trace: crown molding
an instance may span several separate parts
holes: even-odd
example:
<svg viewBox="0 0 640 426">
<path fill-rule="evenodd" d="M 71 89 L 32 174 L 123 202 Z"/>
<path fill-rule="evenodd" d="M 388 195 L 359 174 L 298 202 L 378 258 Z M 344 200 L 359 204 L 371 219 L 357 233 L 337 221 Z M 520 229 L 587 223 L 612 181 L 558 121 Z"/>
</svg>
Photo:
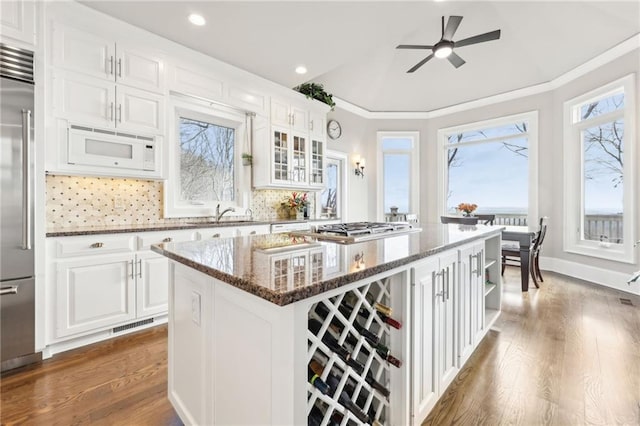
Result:
<svg viewBox="0 0 640 426">
<path fill-rule="evenodd" d="M 422 112 L 418 111 L 396 112 L 370 111 L 342 99 L 334 97 L 337 107 L 366 119 L 429 119 L 512 100 L 542 93 L 559 88 L 580 77 L 603 66 L 640 47 L 640 33 L 633 36 L 592 59 L 550 81 L 515 90 L 438 109 Z"/>
</svg>

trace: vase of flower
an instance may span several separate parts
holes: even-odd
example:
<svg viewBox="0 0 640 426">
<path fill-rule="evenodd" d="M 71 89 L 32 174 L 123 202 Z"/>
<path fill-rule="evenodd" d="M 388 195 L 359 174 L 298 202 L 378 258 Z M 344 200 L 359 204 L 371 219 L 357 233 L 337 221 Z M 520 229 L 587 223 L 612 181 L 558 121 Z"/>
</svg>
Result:
<svg viewBox="0 0 640 426">
<path fill-rule="evenodd" d="M 307 193 L 302 194 L 302 193 L 293 192 L 282 204 L 289 207 L 289 217 L 292 219 L 296 219 L 300 220 L 304 219 L 304 207 L 307 202 Z"/>
<path fill-rule="evenodd" d="M 462 212 L 463 216 L 467 217 L 471 216 L 474 211 L 479 207 L 475 204 L 469 203 L 460 203 L 457 207 L 458 211 Z"/>
</svg>

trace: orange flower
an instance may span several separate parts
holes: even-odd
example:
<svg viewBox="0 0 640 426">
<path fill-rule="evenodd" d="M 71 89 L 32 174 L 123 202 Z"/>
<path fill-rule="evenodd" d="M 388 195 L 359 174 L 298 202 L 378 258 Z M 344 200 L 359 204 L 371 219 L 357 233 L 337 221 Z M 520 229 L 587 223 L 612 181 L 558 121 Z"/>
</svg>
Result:
<svg viewBox="0 0 640 426">
<path fill-rule="evenodd" d="M 466 203 L 460 203 L 457 207 L 457 209 L 464 212 L 468 214 L 470 214 L 477 209 L 478 206 L 476 204 Z"/>
</svg>

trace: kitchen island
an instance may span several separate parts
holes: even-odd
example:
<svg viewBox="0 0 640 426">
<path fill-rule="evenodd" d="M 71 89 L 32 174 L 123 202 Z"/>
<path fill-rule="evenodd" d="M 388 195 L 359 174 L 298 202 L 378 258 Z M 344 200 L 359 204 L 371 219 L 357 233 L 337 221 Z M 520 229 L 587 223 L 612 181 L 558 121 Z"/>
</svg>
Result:
<svg viewBox="0 0 640 426">
<path fill-rule="evenodd" d="M 388 424 L 420 424 L 494 322 L 500 311 L 501 292 L 499 256 L 501 227 L 422 224 L 423 231 L 347 245 L 284 234 L 264 235 L 155 245 L 151 249 L 171 259 L 169 301 L 169 398 L 185 424 Z"/>
</svg>

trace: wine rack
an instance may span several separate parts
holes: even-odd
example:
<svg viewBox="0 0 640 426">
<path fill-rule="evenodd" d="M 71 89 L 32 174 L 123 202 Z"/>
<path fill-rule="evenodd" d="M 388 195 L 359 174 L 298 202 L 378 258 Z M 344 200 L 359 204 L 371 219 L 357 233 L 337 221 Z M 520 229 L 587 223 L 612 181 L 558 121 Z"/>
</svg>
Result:
<svg viewBox="0 0 640 426">
<path fill-rule="evenodd" d="M 309 425 L 359 425 L 363 424 L 382 425 L 389 424 L 390 392 L 390 371 L 401 357 L 390 348 L 390 333 L 399 332 L 385 321 L 385 315 L 379 315 L 376 305 L 383 311 L 385 306 L 390 306 L 390 280 L 386 278 L 377 280 L 333 297 L 324 299 L 312 305 L 309 310 L 308 349 L 308 362 L 325 367 L 316 373 L 322 381 L 329 384 L 330 391 L 325 394 L 309 382 L 307 406 Z M 345 405 L 345 397 L 359 408 L 348 409 Z M 394 355 L 387 358 L 385 353 Z"/>
</svg>

